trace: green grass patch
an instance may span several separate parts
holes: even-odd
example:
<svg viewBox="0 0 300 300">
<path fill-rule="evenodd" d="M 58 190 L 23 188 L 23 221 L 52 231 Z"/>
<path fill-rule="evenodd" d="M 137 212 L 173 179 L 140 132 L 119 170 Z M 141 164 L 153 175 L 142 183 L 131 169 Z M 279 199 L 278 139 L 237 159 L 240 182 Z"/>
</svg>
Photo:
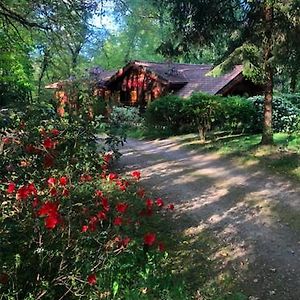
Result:
<svg viewBox="0 0 300 300">
<path fill-rule="evenodd" d="M 289 134 L 283 133 L 278 133 L 274 134 L 274 146 L 260 146 L 261 135 L 228 135 L 216 133 L 216 134 L 210 135 L 205 143 L 201 143 L 195 135 L 191 137 L 182 136 L 178 138 L 179 142 L 185 147 L 203 152 L 215 152 L 221 155 L 237 159 L 241 164 L 258 165 L 265 167 L 273 172 L 287 176 L 294 179 L 300 180 L 300 134 L 298 133 Z"/>
</svg>

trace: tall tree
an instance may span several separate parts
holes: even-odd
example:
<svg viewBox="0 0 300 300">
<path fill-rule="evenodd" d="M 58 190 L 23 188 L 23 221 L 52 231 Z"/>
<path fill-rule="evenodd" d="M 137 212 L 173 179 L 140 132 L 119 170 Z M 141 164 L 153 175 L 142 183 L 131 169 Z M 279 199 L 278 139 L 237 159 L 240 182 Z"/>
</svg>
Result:
<svg viewBox="0 0 300 300">
<path fill-rule="evenodd" d="M 248 1 L 243 1 L 227 0 L 223 1 L 213 0 L 189 0 L 185 1 L 177 0 L 153 0 L 157 5 L 164 6 L 169 10 L 173 20 L 175 29 L 172 37 L 178 49 L 188 52 L 191 44 L 202 45 L 207 45 L 218 42 L 218 40 L 223 39 L 227 41 L 227 51 L 224 52 L 223 62 L 217 69 L 221 70 L 235 63 L 244 63 L 244 74 L 249 76 L 256 80 L 263 79 L 265 86 L 265 103 L 263 129 L 262 144 L 270 144 L 273 142 L 272 125 L 272 103 L 274 67 L 274 46 L 282 35 L 287 26 L 287 22 L 282 22 L 281 14 L 286 14 L 288 20 L 296 19 L 292 17 L 293 8 L 300 2 L 296 0 L 278 1 L 274 0 Z"/>
</svg>

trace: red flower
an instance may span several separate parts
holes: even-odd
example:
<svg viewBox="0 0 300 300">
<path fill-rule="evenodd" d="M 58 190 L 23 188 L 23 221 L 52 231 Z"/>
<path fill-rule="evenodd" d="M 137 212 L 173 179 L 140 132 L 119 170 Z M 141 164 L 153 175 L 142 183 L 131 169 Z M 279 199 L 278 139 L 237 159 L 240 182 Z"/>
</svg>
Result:
<svg viewBox="0 0 300 300">
<path fill-rule="evenodd" d="M 106 220 L 107 218 L 106 214 L 104 213 L 106 212 L 101 211 L 97 213 L 97 218 L 100 220 Z"/>
<path fill-rule="evenodd" d="M 52 177 L 50 177 L 47 181 L 49 187 L 51 187 L 55 186 L 56 182 L 57 182 L 56 178 Z"/>
<path fill-rule="evenodd" d="M 137 180 L 139 180 L 141 176 L 141 172 L 139 171 L 133 171 L 131 174 L 131 176 L 135 178 Z"/>
<path fill-rule="evenodd" d="M 47 217 L 46 216 L 44 223 L 45 221 L 45 227 L 48 229 L 53 229 L 55 228 L 58 223 L 59 225 L 59 216 L 56 214 L 52 214 Z"/>
<path fill-rule="evenodd" d="M 30 191 L 29 191 L 27 186 L 21 186 L 18 190 L 16 195 L 16 199 L 19 200 L 25 200 L 29 197 L 30 193 Z"/>
<path fill-rule="evenodd" d="M 112 154 L 108 153 L 103 156 L 103 160 L 107 163 L 109 163 L 112 158 Z"/>
<path fill-rule="evenodd" d="M 103 196 L 103 192 L 99 190 L 96 191 L 96 196 L 100 198 L 104 197 Z"/>
<path fill-rule="evenodd" d="M 71 194 L 70 193 L 68 189 L 64 188 L 62 192 L 62 196 L 67 197 Z"/>
<path fill-rule="evenodd" d="M 126 191 L 127 188 L 125 184 L 123 184 L 123 182 L 119 180 L 117 182 L 116 180 L 116 185 L 119 186 L 120 190 L 125 191 Z"/>
<path fill-rule="evenodd" d="M 113 222 L 113 225 L 117 226 L 121 226 L 123 222 L 123 221 L 122 217 L 116 217 Z"/>
<path fill-rule="evenodd" d="M 82 233 L 87 232 L 89 227 L 87 225 L 83 225 L 81 231 Z"/>
<path fill-rule="evenodd" d="M 31 183 L 27 186 L 28 192 L 32 195 L 37 196 L 37 190 L 34 184 L 35 183 Z"/>
<path fill-rule="evenodd" d="M 164 252 L 165 251 L 165 247 L 164 243 L 160 242 L 159 244 L 158 242 L 158 249 L 160 252 Z"/>
<path fill-rule="evenodd" d="M 67 185 L 68 181 L 68 177 L 64 176 L 60 178 L 59 181 L 60 185 L 64 186 Z"/>
<path fill-rule="evenodd" d="M 116 210 L 120 213 L 125 213 L 128 207 L 128 204 L 126 203 L 118 203 L 116 206 Z"/>
<path fill-rule="evenodd" d="M 92 181 L 92 176 L 88 174 L 83 174 L 82 176 L 81 174 L 80 181 L 83 182 L 87 182 Z"/>
<path fill-rule="evenodd" d="M 127 247 L 131 240 L 129 237 L 125 237 L 122 241 L 122 245 L 125 247 Z"/>
<path fill-rule="evenodd" d="M 161 198 L 157 198 L 156 203 L 157 206 L 159 207 L 163 207 L 164 205 L 164 203 L 162 199 Z"/>
<path fill-rule="evenodd" d="M 144 244 L 150 246 L 151 246 L 155 243 L 156 239 L 156 234 L 152 233 L 148 233 L 144 235 Z"/>
<path fill-rule="evenodd" d="M 174 210 L 174 204 L 169 204 L 168 207 L 168 209 L 173 210 Z"/>
<path fill-rule="evenodd" d="M 57 129 L 53 129 L 50 131 L 52 135 L 56 136 L 60 134 L 60 131 Z"/>
<path fill-rule="evenodd" d="M 89 226 L 88 226 L 90 231 L 94 232 L 96 229 L 96 225 L 98 221 L 97 217 L 95 216 L 94 216 L 90 218 L 89 222 Z"/>
<path fill-rule="evenodd" d="M 90 285 L 95 285 L 97 283 L 97 279 L 95 274 L 90 274 L 87 279 L 87 281 L 89 284 Z"/>
<path fill-rule="evenodd" d="M 57 190 L 54 188 L 53 187 L 50 191 L 50 195 L 53 197 L 56 197 L 58 193 L 57 194 Z"/>
<path fill-rule="evenodd" d="M 12 182 L 10 183 L 9 184 L 7 188 L 7 193 L 10 194 L 14 193 L 15 192 L 16 184 Z"/>
<path fill-rule="evenodd" d="M 57 203 L 49 202 L 45 202 L 42 206 L 37 212 L 38 216 L 47 216 L 54 215 L 58 213 L 58 205 Z"/>
<path fill-rule="evenodd" d="M 118 175 L 115 173 L 111 173 L 108 175 L 108 179 L 111 181 L 114 180 L 118 178 Z"/>
<path fill-rule="evenodd" d="M 48 138 L 44 139 L 43 144 L 46 149 L 53 149 L 55 147 L 55 143 L 53 142 L 51 138 L 47 137 Z"/>
<path fill-rule="evenodd" d="M 33 199 L 35 200 L 32 201 L 32 205 L 34 209 L 35 208 L 39 205 L 39 200 L 37 197 Z"/>
<path fill-rule="evenodd" d="M 151 199 L 147 199 L 146 201 L 146 205 L 149 210 L 153 205 L 153 200 Z"/>
<path fill-rule="evenodd" d="M 5 144 L 9 144 L 11 141 L 11 139 L 7 137 L 3 137 L 5 138 L 2 138 L 2 142 Z"/>
<path fill-rule="evenodd" d="M 105 211 L 109 211 L 110 209 L 109 202 L 108 204 L 108 199 L 104 197 L 103 197 L 101 201 L 103 203 L 101 203 L 103 208 Z"/>
<path fill-rule="evenodd" d="M 130 242 L 132 240 L 128 237 L 126 237 L 123 239 L 119 236 L 118 236 L 114 239 L 115 241 L 116 242 L 117 242 L 119 247 L 123 247 L 126 248 Z"/>
</svg>

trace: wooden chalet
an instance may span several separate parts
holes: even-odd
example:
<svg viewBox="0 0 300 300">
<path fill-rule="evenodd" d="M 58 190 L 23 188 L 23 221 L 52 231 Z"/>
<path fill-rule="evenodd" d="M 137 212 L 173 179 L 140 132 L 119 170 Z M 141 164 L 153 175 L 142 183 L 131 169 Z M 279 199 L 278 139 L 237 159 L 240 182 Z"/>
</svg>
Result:
<svg viewBox="0 0 300 300">
<path fill-rule="evenodd" d="M 132 61 L 118 71 L 106 71 L 98 67 L 89 70 L 89 79 L 94 85 L 94 94 L 104 99 L 106 103 L 145 107 L 151 102 L 160 97 L 167 94 L 174 94 L 186 98 L 195 92 L 201 92 L 216 95 L 221 95 L 225 96 L 232 95 L 251 96 L 261 94 L 263 90 L 262 86 L 256 84 L 244 78 L 242 65 L 236 65 L 230 72 L 218 77 L 208 76 L 213 67 L 212 65 L 185 64 L 177 63 L 159 63 L 143 61 Z M 46 86 L 45 88 L 56 89 L 56 98 L 64 104 L 66 96 L 63 90 L 67 81 L 63 81 Z"/>
<path fill-rule="evenodd" d="M 262 93 L 262 87 L 244 78 L 241 65 L 236 65 L 233 70 L 221 76 L 217 77 L 207 75 L 213 69 L 212 65 L 183 64 L 175 63 L 157 63 L 141 61 L 132 61 L 113 75 L 105 84 L 111 98 L 115 101 L 125 105 L 144 106 L 163 95 L 171 93 L 186 98 L 195 92 L 201 92 L 215 95 L 217 94 L 225 96 L 231 95 L 252 96 Z"/>
</svg>

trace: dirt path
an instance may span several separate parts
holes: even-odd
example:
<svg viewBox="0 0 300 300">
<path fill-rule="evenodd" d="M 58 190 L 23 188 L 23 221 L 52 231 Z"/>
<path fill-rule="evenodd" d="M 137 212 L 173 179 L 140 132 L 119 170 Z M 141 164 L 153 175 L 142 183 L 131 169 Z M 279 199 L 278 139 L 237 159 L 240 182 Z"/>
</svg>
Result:
<svg viewBox="0 0 300 300">
<path fill-rule="evenodd" d="M 244 292 L 252 299 L 300 300 L 300 232 L 297 226 L 300 214 L 300 189 L 287 181 L 260 171 L 252 171 L 237 166 L 229 160 L 210 154 L 201 154 L 183 149 L 175 140 L 151 141 L 143 141 L 129 140 L 122 152 L 121 164 L 125 165 L 128 171 L 137 169 L 141 170 L 143 175 L 142 184 L 162 196 L 171 200 L 176 204 L 177 230 L 189 235 L 198 235 L 204 230 L 210 230 L 224 246 L 215 256 L 221 258 L 222 262 L 221 268 L 229 268 L 235 270 Z"/>
</svg>

